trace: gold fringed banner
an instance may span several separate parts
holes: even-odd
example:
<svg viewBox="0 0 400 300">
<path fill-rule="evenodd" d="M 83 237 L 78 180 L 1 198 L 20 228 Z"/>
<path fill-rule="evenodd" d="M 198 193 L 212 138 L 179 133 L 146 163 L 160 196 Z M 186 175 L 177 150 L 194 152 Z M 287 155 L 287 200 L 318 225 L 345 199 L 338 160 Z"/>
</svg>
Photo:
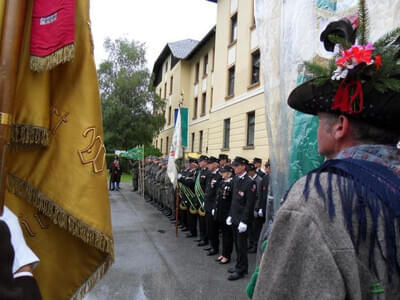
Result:
<svg viewBox="0 0 400 300">
<path fill-rule="evenodd" d="M 30 57 L 30 67 L 32 71 L 37 72 L 49 71 L 58 65 L 69 62 L 73 60 L 75 55 L 75 47 L 73 43 L 64 47 L 45 57 L 33 56 Z"/>
<path fill-rule="evenodd" d="M 107 271 L 110 266 L 111 266 L 113 262 L 113 258 L 109 255 L 106 260 L 88 279 L 76 292 L 71 298 L 70 300 L 80 300 L 84 298 L 84 297 L 94 286 L 103 276 Z"/>
<path fill-rule="evenodd" d="M 49 129 L 41 127 L 29 125 L 13 125 L 12 128 L 11 139 L 11 143 L 15 145 L 24 145 L 29 146 L 33 145 L 44 146 L 44 147 L 49 145 L 50 133 Z"/>
<path fill-rule="evenodd" d="M 102 251 L 109 253 L 113 259 L 114 255 L 113 240 L 101 232 L 90 227 L 89 225 L 74 217 L 57 205 L 46 195 L 27 182 L 12 174 L 8 174 L 8 178 L 7 187 L 9 192 L 26 201 L 35 207 L 44 215 L 51 219 L 55 224 L 71 233 L 73 235 L 80 238 L 86 243 Z"/>
</svg>

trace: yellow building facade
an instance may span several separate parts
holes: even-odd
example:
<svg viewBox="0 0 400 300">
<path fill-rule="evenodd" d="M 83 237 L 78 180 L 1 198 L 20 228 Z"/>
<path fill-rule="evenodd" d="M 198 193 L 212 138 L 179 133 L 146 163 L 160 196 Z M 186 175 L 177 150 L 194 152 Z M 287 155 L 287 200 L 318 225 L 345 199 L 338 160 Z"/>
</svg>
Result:
<svg viewBox="0 0 400 300">
<path fill-rule="evenodd" d="M 180 104 L 189 108 L 189 145 L 186 151 L 216 156 L 222 152 L 230 157 L 241 156 L 250 160 L 255 157 L 260 157 L 265 161 L 269 156 L 265 120 L 264 95 L 261 75 L 260 60 L 260 53 L 256 36 L 255 30 L 253 1 L 219 0 L 216 6 L 217 12 L 217 20 L 216 25 L 201 41 L 185 40 L 172 43 L 168 43 L 158 58 L 153 68 L 154 84 L 159 95 L 166 100 L 165 114 L 166 120 L 166 125 L 154 139 L 153 143 L 164 155 L 168 154 L 173 133 L 174 111 Z"/>
</svg>

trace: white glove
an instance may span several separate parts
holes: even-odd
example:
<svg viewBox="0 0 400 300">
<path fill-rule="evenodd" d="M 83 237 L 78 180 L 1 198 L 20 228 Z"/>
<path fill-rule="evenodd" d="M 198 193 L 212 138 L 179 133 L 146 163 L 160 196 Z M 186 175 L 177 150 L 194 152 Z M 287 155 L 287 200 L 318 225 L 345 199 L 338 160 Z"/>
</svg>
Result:
<svg viewBox="0 0 400 300">
<path fill-rule="evenodd" d="M 263 213 L 262 209 L 259 209 L 258 211 L 258 215 L 259 217 L 263 217 Z"/>
<path fill-rule="evenodd" d="M 215 214 L 215 209 L 212 209 L 211 213 L 213 217 Z"/>
<path fill-rule="evenodd" d="M 258 214 L 256 210 L 254 212 L 254 218 L 257 218 L 258 216 Z"/>
<path fill-rule="evenodd" d="M 229 226 L 233 225 L 232 224 L 232 220 L 231 216 L 228 216 L 226 220 L 226 224 Z"/>
<path fill-rule="evenodd" d="M 238 228 L 239 233 L 243 233 L 246 232 L 247 228 L 247 224 L 246 224 L 242 222 L 240 222 Z"/>
<path fill-rule="evenodd" d="M 178 181 L 182 176 L 182 174 L 180 173 L 178 173 L 177 177 Z"/>
</svg>

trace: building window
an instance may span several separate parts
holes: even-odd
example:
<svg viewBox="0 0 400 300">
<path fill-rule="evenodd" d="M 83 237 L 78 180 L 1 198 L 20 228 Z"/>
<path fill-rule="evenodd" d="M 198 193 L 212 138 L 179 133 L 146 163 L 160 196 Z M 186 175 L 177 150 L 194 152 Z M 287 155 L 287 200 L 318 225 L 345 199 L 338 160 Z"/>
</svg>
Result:
<svg viewBox="0 0 400 300">
<path fill-rule="evenodd" d="M 201 112 L 201 115 L 199 116 L 204 116 L 206 111 L 206 93 L 203 93 L 202 96 Z"/>
<path fill-rule="evenodd" d="M 168 70 L 168 59 L 165 64 L 165 74 Z"/>
<path fill-rule="evenodd" d="M 247 115 L 247 146 L 254 146 L 254 140 L 255 122 L 255 112 L 253 111 L 254 112 L 249 112 Z"/>
<path fill-rule="evenodd" d="M 203 76 L 206 76 L 208 73 L 208 54 L 204 56 L 204 60 L 203 71 Z"/>
<path fill-rule="evenodd" d="M 215 46 L 212 50 L 212 67 L 211 71 L 213 72 L 214 71 L 215 59 Z"/>
<path fill-rule="evenodd" d="M 161 137 L 160 146 L 160 152 L 163 153 L 162 150 L 163 152 L 163 140 Z"/>
<path fill-rule="evenodd" d="M 165 81 L 164 88 L 164 99 L 166 99 L 167 88 L 167 84 Z"/>
<path fill-rule="evenodd" d="M 195 83 L 198 83 L 199 79 L 200 65 L 200 63 L 197 63 L 195 69 Z"/>
<path fill-rule="evenodd" d="M 168 149 L 169 145 L 169 138 L 167 135 L 166 140 L 166 147 L 165 154 L 168 155 L 169 153 L 169 147 Z"/>
<path fill-rule="evenodd" d="M 193 131 L 192 136 L 191 151 L 193 154 L 194 150 L 195 136 L 195 134 Z"/>
<path fill-rule="evenodd" d="M 157 149 L 158 147 L 158 139 L 156 139 L 156 144 L 155 145 Z"/>
<path fill-rule="evenodd" d="M 259 82 L 260 78 L 260 52 L 261 51 L 257 50 L 253 52 L 251 56 L 252 56 L 251 76 L 251 84 L 255 84 Z"/>
<path fill-rule="evenodd" d="M 234 91 L 235 73 L 235 66 L 232 66 L 228 71 L 228 96 L 232 96 L 234 95 Z"/>
<path fill-rule="evenodd" d="M 170 87 L 169 94 L 172 95 L 173 89 L 173 76 L 171 76 L 170 81 Z"/>
<path fill-rule="evenodd" d="M 194 98 L 193 113 L 193 118 L 191 119 L 195 119 L 197 118 L 198 102 L 198 98 L 196 98 L 198 97 Z"/>
<path fill-rule="evenodd" d="M 236 41 L 237 39 L 237 14 L 234 14 L 231 18 L 231 31 L 230 42 L 232 43 Z"/>
<path fill-rule="evenodd" d="M 223 147 L 224 149 L 228 149 L 229 148 L 230 138 L 230 120 L 229 118 L 224 120 L 224 126 Z"/>
<path fill-rule="evenodd" d="M 171 113 L 172 109 L 170 105 L 168 111 L 168 125 L 171 125 L 171 119 L 172 115 L 171 117 L 172 111 Z"/>
<path fill-rule="evenodd" d="M 203 137 L 203 131 L 200 131 L 199 134 L 199 153 L 203 152 L 202 151 Z"/>
</svg>

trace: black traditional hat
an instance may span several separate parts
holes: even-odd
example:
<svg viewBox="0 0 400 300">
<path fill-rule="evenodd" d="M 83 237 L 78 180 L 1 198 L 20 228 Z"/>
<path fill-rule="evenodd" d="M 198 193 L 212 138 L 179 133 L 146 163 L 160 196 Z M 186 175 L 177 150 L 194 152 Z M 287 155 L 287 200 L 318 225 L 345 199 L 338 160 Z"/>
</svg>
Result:
<svg viewBox="0 0 400 300">
<path fill-rule="evenodd" d="M 240 165 L 247 165 L 249 163 L 247 159 L 237 156 L 236 156 L 232 163 L 233 166 Z"/>
<path fill-rule="evenodd" d="M 191 163 L 198 164 L 198 163 L 197 159 L 196 159 L 192 157 L 187 158 L 189 159 L 189 163 Z"/>
<path fill-rule="evenodd" d="M 204 161 L 208 161 L 208 156 L 205 155 L 201 155 L 198 160 L 198 162 Z"/>
<path fill-rule="evenodd" d="M 333 50 L 332 43 L 340 45 L 340 56 L 332 59 L 328 66 L 310 62 L 305 63 L 307 74 L 311 79 L 293 90 L 288 99 L 288 105 L 293 108 L 304 113 L 316 115 L 321 112 L 326 112 L 346 115 L 352 118 L 361 120 L 380 128 L 384 128 L 394 131 L 400 132 L 400 90 L 400 57 L 399 52 L 400 37 L 400 29 L 398 28 L 377 41 L 373 45 L 367 42 L 365 33 L 361 32 L 358 39 L 359 45 L 354 45 L 354 33 L 349 32 L 349 22 L 341 21 L 331 23 L 321 35 L 321 39 L 329 52 Z M 361 19 L 361 23 L 366 21 Z"/>
<path fill-rule="evenodd" d="M 210 156 L 208 159 L 208 163 L 219 163 L 219 159 L 213 156 Z"/>
<path fill-rule="evenodd" d="M 261 164 L 262 163 L 262 159 L 260 158 L 255 157 L 253 160 L 254 165 L 256 163 L 260 163 Z"/>
<path fill-rule="evenodd" d="M 247 170 L 250 171 L 256 171 L 257 169 L 256 167 L 253 163 L 249 163 L 247 167 Z"/>
<path fill-rule="evenodd" d="M 233 174 L 234 173 L 234 169 L 230 166 L 229 165 L 225 165 L 225 166 L 221 168 L 220 172 L 223 173 L 225 172 L 229 172 Z"/>
<path fill-rule="evenodd" d="M 219 160 L 228 160 L 228 155 L 224 154 L 219 154 Z"/>
</svg>

